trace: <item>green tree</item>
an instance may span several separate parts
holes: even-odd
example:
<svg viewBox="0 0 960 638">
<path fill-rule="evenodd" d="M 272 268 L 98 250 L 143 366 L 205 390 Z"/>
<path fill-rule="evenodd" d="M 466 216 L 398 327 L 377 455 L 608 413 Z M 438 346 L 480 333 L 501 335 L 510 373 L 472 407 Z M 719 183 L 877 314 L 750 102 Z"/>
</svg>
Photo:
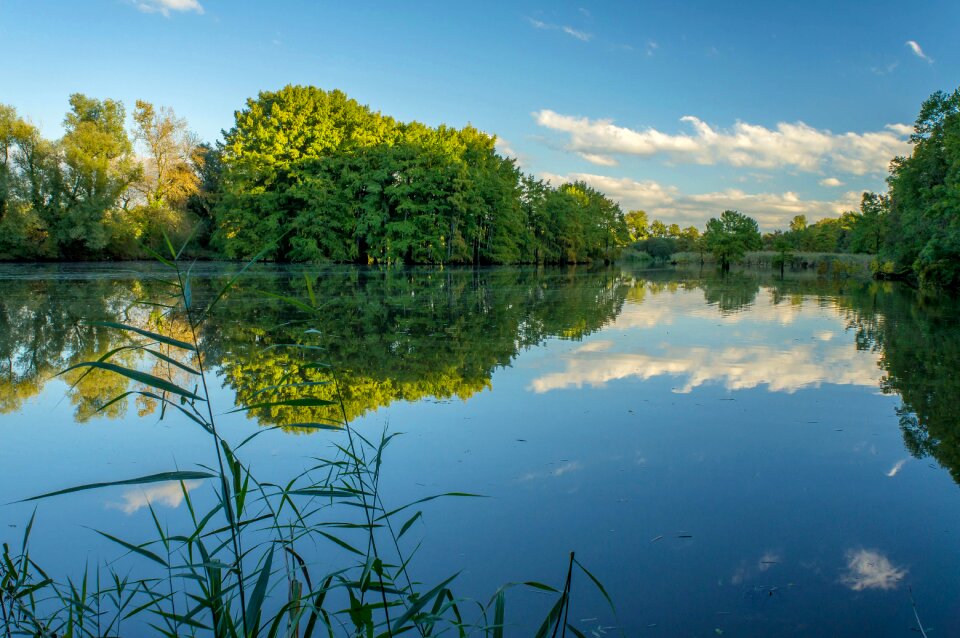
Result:
<svg viewBox="0 0 960 638">
<path fill-rule="evenodd" d="M 632 210 L 625 214 L 625 222 L 628 230 L 630 241 L 634 242 L 646 239 L 649 235 L 648 220 L 648 216 L 646 212 L 642 210 Z"/>
<path fill-rule="evenodd" d="M 700 241 L 700 232 L 696 227 L 691 225 L 683 229 L 679 234 L 678 250 L 682 251 L 693 252 L 698 250 L 698 246 Z"/>
<path fill-rule="evenodd" d="M 650 229 L 649 233 L 650 237 L 663 238 L 668 236 L 668 230 L 666 225 L 661 220 L 655 219 L 650 225 Z"/>
<path fill-rule="evenodd" d="M 747 251 L 759 249 L 762 244 L 757 222 L 753 219 L 736 211 L 727 210 L 723 212 L 719 218 L 711 218 L 707 223 L 703 238 L 706 247 L 718 258 L 722 271 L 729 271 L 731 262 L 742 258 Z"/>
<path fill-rule="evenodd" d="M 864 192 L 862 196 L 859 213 L 854 213 L 854 222 L 851 229 L 850 248 L 852 252 L 878 254 L 884 241 L 889 205 L 889 196 L 868 192 Z"/>
<path fill-rule="evenodd" d="M 951 93 L 936 92 L 922 104 L 911 138 L 913 150 L 909 157 L 894 158 L 889 179 L 890 197 L 882 256 L 893 261 L 898 272 L 917 276 L 922 284 L 952 288 L 960 288 L 960 88 Z"/>
<path fill-rule="evenodd" d="M 101 254 L 109 240 L 108 217 L 127 207 L 126 195 L 129 187 L 140 177 L 140 167 L 134 156 L 132 144 L 124 127 L 125 110 L 121 103 L 113 100 L 100 100 L 74 93 L 70 98 L 71 109 L 64 120 L 65 134 L 62 141 L 64 168 L 64 208 L 48 211 L 47 226 L 62 256 L 68 258 L 82 258 Z"/>
<path fill-rule="evenodd" d="M 785 264 L 793 259 L 792 247 L 788 240 L 782 235 L 776 237 L 773 243 L 773 249 L 777 253 L 773 261 L 774 267 L 779 267 L 782 280 L 784 277 Z"/>
</svg>

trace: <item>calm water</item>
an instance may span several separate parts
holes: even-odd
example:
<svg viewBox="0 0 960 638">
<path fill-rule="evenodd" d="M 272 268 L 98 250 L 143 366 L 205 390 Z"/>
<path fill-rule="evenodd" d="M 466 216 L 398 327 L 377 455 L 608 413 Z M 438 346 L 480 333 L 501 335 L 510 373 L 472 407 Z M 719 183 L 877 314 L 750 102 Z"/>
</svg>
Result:
<svg viewBox="0 0 960 638">
<path fill-rule="evenodd" d="M 444 270 L 284 269 L 262 267 L 246 277 L 209 324 L 202 338 L 217 379 L 214 401 L 224 413 L 304 363 L 273 344 L 290 343 L 294 329 L 288 308 L 256 294 L 256 288 L 303 296 L 305 270 L 328 307 L 329 360 L 344 375 L 347 414 L 364 433 L 402 432 L 389 449 L 384 481 L 386 501 L 396 503 L 452 489 L 491 497 L 434 502 L 416 532 L 425 542 L 413 566 L 420 580 L 437 581 L 462 568 L 456 591 L 485 600 L 502 582 L 532 579 L 560 583 L 570 550 L 602 580 L 614 598 L 627 636 L 918 635 L 908 587 L 931 637 L 960 635 L 960 305 L 889 284 L 775 279 L 766 274 L 703 275 L 629 270 Z M 197 427 L 135 400 L 97 411 L 127 385 L 105 375 L 50 377 L 73 362 L 95 358 L 120 344 L 120 333 L 77 323 L 83 319 L 115 319 L 149 325 L 149 311 L 131 302 L 160 294 L 152 266 L 0 266 L 0 503 L 72 485 L 138 476 L 211 462 L 209 441 Z M 34 532 L 33 557 L 53 573 L 68 575 L 118 555 L 88 528 L 104 529 L 133 540 L 151 538 L 148 502 L 172 522 L 185 514 L 177 486 L 91 492 L 41 502 Z M 284 425 L 246 448 L 255 473 L 279 483 L 305 464 L 305 457 L 327 455 L 337 432 L 305 433 L 294 425 L 325 416 L 305 410 L 223 418 L 227 438 L 238 441 L 264 425 Z M 571 620 L 587 633 L 617 624 L 594 591 L 576 588 Z M 0 505 L 0 540 L 17 544 L 33 506 Z M 523 622 L 525 605 L 541 614 L 545 599 L 523 594 L 507 603 L 508 619 Z M 198 296 L 233 267 L 198 265 Z M 198 499 L 211 487 L 195 484 Z"/>
</svg>

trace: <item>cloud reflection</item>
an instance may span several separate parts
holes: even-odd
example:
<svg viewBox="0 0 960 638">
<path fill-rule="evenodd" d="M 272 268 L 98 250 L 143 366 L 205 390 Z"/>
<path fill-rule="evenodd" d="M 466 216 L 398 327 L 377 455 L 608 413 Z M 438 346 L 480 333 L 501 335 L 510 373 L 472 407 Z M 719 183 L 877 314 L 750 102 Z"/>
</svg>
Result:
<svg viewBox="0 0 960 638">
<path fill-rule="evenodd" d="M 846 553 L 847 567 L 841 578 L 841 582 L 854 591 L 861 591 L 869 589 L 890 590 L 897 588 L 900 582 L 907 573 L 907 569 L 895 567 L 888 558 L 876 551 L 863 549 L 855 550 L 851 549 Z"/>
<path fill-rule="evenodd" d="M 909 459 L 902 459 L 895 464 L 886 474 L 887 477 L 894 477 L 898 474 Z"/>
<path fill-rule="evenodd" d="M 783 350 L 761 345 L 716 349 L 700 346 L 665 346 L 660 354 L 608 352 L 611 342 L 592 342 L 571 352 L 566 358 L 566 370 L 541 376 L 533 380 L 528 389 L 538 393 L 587 385 L 599 388 L 612 381 L 628 378 L 649 379 L 666 375 L 685 378 L 677 393 L 687 393 L 709 382 L 720 382 L 729 390 L 749 389 L 764 385 L 771 391 L 791 393 L 803 388 L 819 387 L 822 383 L 874 387 L 879 383 L 880 375 L 875 359 L 850 348 L 831 348 L 827 350 L 806 344 Z"/>
<path fill-rule="evenodd" d="M 108 502 L 106 507 L 122 510 L 126 515 L 131 515 L 151 504 L 161 504 L 174 509 L 180 506 L 184 499 L 184 495 L 179 481 L 172 481 L 147 488 L 137 488 L 128 490 L 122 494 L 123 503 Z M 184 487 L 188 493 L 201 485 L 201 481 L 184 481 Z"/>
</svg>

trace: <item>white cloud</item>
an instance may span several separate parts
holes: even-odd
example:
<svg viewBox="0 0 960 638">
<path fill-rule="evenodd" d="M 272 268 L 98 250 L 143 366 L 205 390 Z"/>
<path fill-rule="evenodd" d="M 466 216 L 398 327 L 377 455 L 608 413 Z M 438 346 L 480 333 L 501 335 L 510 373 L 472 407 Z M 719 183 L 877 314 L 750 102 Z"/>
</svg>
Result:
<svg viewBox="0 0 960 638">
<path fill-rule="evenodd" d="M 533 18 L 527 18 L 527 20 L 535 29 L 542 30 L 556 30 L 564 33 L 574 38 L 583 42 L 588 42 L 593 38 L 593 34 L 576 29 L 570 26 L 549 23 Z"/>
<path fill-rule="evenodd" d="M 840 579 L 847 586 L 855 591 L 870 589 L 890 590 L 895 589 L 906 574 L 906 569 L 895 567 L 888 558 L 876 551 L 861 549 L 855 551 L 851 549 L 847 553 L 847 569 Z"/>
<path fill-rule="evenodd" d="M 592 38 L 592 34 L 585 32 L 577 30 L 569 26 L 563 26 L 562 29 L 563 32 L 579 40 L 586 42 Z"/>
<path fill-rule="evenodd" d="M 195 12 L 199 14 L 204 14 L 204 9 L 198 0 L 135 0 L 134 4 L 143 12 L 152 13 L 159 13 L 165 16 L 169 17 L 171 12 Z"/>
<path fill-rule="evenodd" d="M 886 75 L 893 72 L 899 65 L 899 61 L 894 60 L 884 65 L 871 67 L 872 72 L 878 75 Z"/>
<path fill-rule="evenodd" d="M 785 227 L 795 215 L 804 214 L 811 223 L 821 218 L 835 216 L 847 210 L 857 210 L 862 193 L 850 190 L 835 200 L 802 199 L 796 192 L 770 193 L 748 193 L 739 189 L 732 188 L 721 191 L 696 194 L 684 194 L 676 186 L 664 185 L 652 180 L 639 181 L 587 173 L 572 173 L 565 175 L 541 172 L 540 176 L 557 186 L 565 182 L 582 181 L 599 190 L 620 203 L 625 210 L 640 209 L 647 211 L 651 219 L 657 218 L 677 223 L 682 226 L 693 225 L 702 227 L 708 218 L 717 216 L 724 210 L 737 210 L 756 219 L 763 231 Z"/>
<path fill-rule="evenodd" d="M 515 159 L 519 156 L 512 147 L 511 143 L 505 139 L 497 137 L 495 144 L 496 151 L 500 154 Z"/>
<path fill-rule="evenodd" d="M 651 40 L 647 42 L 646 49 L 646 56 L 653 56 L 657 49 L 659 49 L 659 46 L 657 42 Z"/>
<path fill-rule="evenodd" d="M 914 133 L 914 127 L 910 125 L 906 124 L 889 124 L 884 127 L 898 135 L 906 137 Z"/>
<path fill-rule="evenodd" d="M 820 180 L 819 184 L 822 186 L 831 187 L 837 187 L 842 186 L 845 184 L 838 179 L 834 177 L 830 177 Z"/>
<path fill-rule="evenodd" d="M 591 163 L 602 166 L 615 166 L 619 164 L 616 159 L 610 156 L 587 153 L 578 153 L 579 156 Z"/>
<path fill-rule="evenodd" d="M 684 116 L 680 120 L 692 128 L 692 133 L 666 133 L 653 128 L 638 130 L 616 125 L 610 119 L 594 119 L 561 114 L 548 109 L 533 112 L 536 123 L 542 127 L 569 135 L 568 150 L 575 152 L 607 156 L 619 154 L 645 156 L 664 155 L 674 161 L 709 165 L 724 163 L 739 167 L 752 167 L 768 169 L 790 167 L 809 172 L 818 172 L 828 165 L 839 171 L 858 175 L 885 173 L 892 157 L 910 153 L 903 124 L 893 124 L 880 131 L 860 133 L 850 132 L 837 134 L 825 129 L 816 129 L 802 122 L 791 123 L 781 122 L 773 128 L 737 121 L 730 130 L 717 129 L 695 116 Z"/>
<path fill-rule="evenodd" d="M 927 55 L 916 41 L 912 40 L 909 40 L 904 43 L 911 51 L 915 56 L 925 61 L 930 64 L 931 64 L 935 61 Z"/>
</svg>

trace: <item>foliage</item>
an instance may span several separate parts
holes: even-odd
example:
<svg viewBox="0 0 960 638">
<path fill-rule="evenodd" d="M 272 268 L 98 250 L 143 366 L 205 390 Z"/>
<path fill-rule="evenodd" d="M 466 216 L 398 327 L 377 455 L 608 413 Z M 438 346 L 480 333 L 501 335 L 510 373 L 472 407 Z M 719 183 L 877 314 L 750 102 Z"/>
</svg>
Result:
<svg viewBox="0 0 960 638">
<path fill-rule="evenodd" d="M 729 270 L 731 262 L 740 259 L 747 251 L 759 249 L 761 245 L 761 239 L 757 223 L 754 219 L 737 212 L 728 210 L 723 212 L 720 218 L 711 218 L 707 223 L 703 238 L 704 244 L 718 259 L 723 271 Z"/>
<path fill-rule="evenodd" d="M 270 257 L 278 261 L 385 263 L 462 263 L 573 262 L 612 259 L 627 239 L 626 225 L 620 207 L 584 183 L 565 184 L 554 190 L 520 172 L 514 161 L 495 154 L 495 138 L 469 126 L 459 130 L 444 126 L 430 128 L 416 122 L 402 123 L 370 110 L 338 91 L 327 92 L 314 87 L 288 86 L 276 92 L 263 92 L 237 113 L 234 127 L 226 133 L 222 156 L 222 196 L 215 210 L 217 224 L 216 241 L 229 258 L 251 254 L 266 238 L 277 245 Z"/>
<path fill-rule="evenodd" d="M 936 92 L 922 104 L 911 138 L 913 150 L 909 157 L 898 157 L 893 161 L 889 178 L 890 196 L 888 222 L 881 256 L 894 262 L 898 272 L 913 272 L 923 284 L 957 289 L 960 285 L 960 88 L 951 93 Z"/>
<path fill-rule="evenodd" d="M 642 210 L 631 210 L 625 216 L 625 221 L 629 236 L 630 242 L 636 242 L 647 238 L 649 234 L 648 221 L 648 216 L 646 212 Z"/>
<path fill-rule="evenodd" d="M 19 117 L 11 107 L 0 106 L 0 148 L 3 158 L 0 179 L 0 259 L 88 259 L 144 257 L 140 243 L 159 247 L 163 232 L 185 235 L 189 223 L 184 214 L 185 199 L 196 189 L 197 173 L 188 160 L 195 146 L 184 122 L 166 108 L 155 109 L 151 104 L 139 100 L 134 115 L 136 129 L 132 137 L 125 128 L 126 110 L 121 102 L 73 94 L 64 122 L 65 135 L 57 142 L 44 139 L 36 127 Z M 134 142 L 144 143 L 144 162 L 140 162 Z"/>
<path fill-rule="evenodd" d="M 330 342 L 323 357 L 339 371 L 344 408 L 350 420 L 401 400 L 467 398 L 488 388 L 495 369 L 510 365 L 520 351 L 551 337 L 581 339 L 612 320 L 622 307 L 626 286 L 623 276 L 614 269 L 580 269 L 575 279 L 564 270 L 447 268 L 441 273 L 424 269 L 375 269 L 344 266 L 309 276 L 315 294 L 324 299 L 328 313 L 316 321 Z M 89 324 L 89 320 L 116 322 L 189 340 L 189 327 L 178 317 L 161 315 L 156 308 L 134 304 L 137 299 L 155 299 L 163 292 L 162 271 L 148 270 L 135 279 L 119 271 L 112 279 L 70 280 L 57 266 L 47 266 L 44 280 L 35 281 L 0 280 L 0 413 L 18 409 L 23 400 L 39 393 L 57 370 L 103 356 L 126 343 L 125 334 Z M 305 279 L 299 269 L 262 266 L 233 286 L 229 303 L 217 306 L 201 329 L 207 365 L 217 368 L 241 401 L 321 396 L 333 401 L 333 386 L 289 385 L 282 389 L 275 387 L 285 374 L 303 384 L 330 382 L 330 368 L 316 366 L 300 352 L 282 347 L 299 339 L 298 310 L 270 295 L 294 297 L 306 295 Z M 259 421 L 295 430 L 296 423 L 332 420 L 330 406 L 278 406 L 253 412 Z M 91 416 L 113 396 L 92 372 L 67 393 L 79 421 Z M 196 264 L 191 277 L 193 296 L 209 297 L 228 280 L 221 266 L 210 269 Z M 162 376 L 168 372 L 142 350 L 123 353 L 124 364 Z M 137 403 L 141 416 L 159 409 L 158 404 L 143 398 Z M 113 375 L 113 381 L 124 381 L 116 393 L 138 389 L 138 383 Z M 122 416 L 127 403 L 113 403 L 107 416 Z M 178 362 L 195 367 L 187 358 Z"/>
</svg>

